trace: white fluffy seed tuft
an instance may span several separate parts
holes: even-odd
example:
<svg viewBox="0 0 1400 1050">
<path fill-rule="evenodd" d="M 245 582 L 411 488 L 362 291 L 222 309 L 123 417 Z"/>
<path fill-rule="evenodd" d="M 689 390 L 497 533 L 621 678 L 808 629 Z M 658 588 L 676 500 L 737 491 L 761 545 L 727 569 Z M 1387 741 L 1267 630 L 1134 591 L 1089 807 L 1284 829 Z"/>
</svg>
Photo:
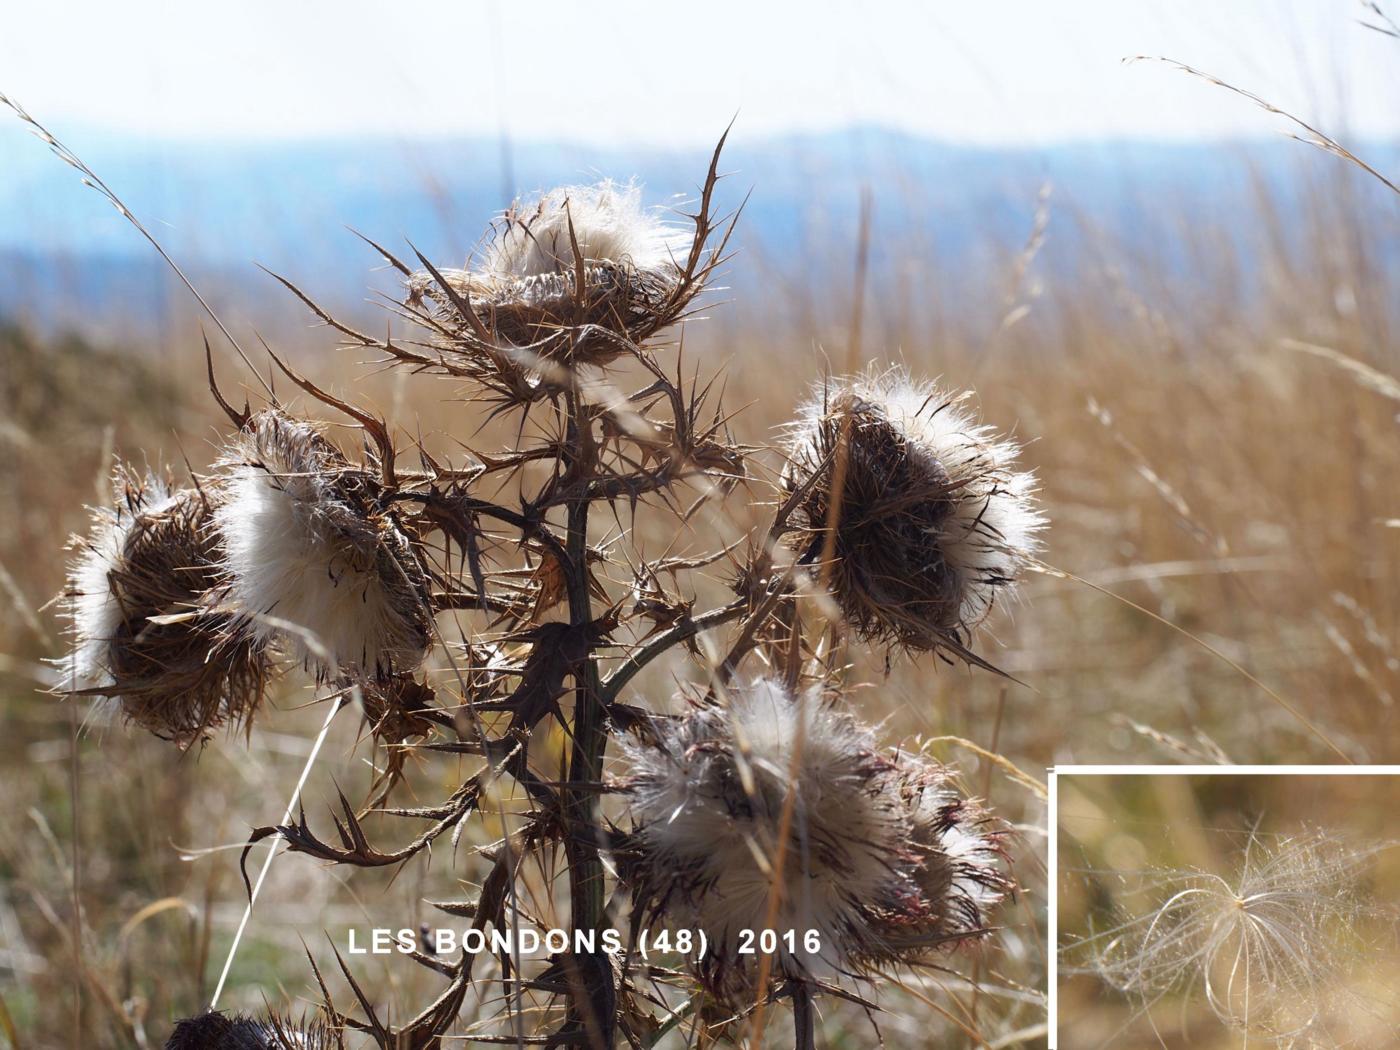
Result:
<svg viewBox="0 0 1400 1050">
<path fill-rule="evenodd" d="M 642 204 L 640 186 L 606 181 L 593 185 L 559 187 L 511 210 L 497 225 L 494 236 L 482 252 L 479 271 L 502 278 L 528 278 L 575 270 L 576 260 L 573 245 L 575 240 L 585 263 L 612 263 L 644 272 L 680 265 L 689 247 L 687 238 Z"/>
<path fill-rule="evenodd" d="M 123 494 L 115 506 L 94 509 L 90 535 L 76 547 L 80 552 L 70 568 L 68 592 L 73 647 L 69 666 L 76 688 L 92 688 L 112 685 L 111 648 L 126 618 L 115 582 L 125 566 L 127 543 L 141 513 L 159 513 L 171 506 L 177 497 L 163 480 L 149 474 L 141 484 L 131 482 L 122 471 L 113 480 L 114 491 Z"/>
<path fill-rule="evenodd" d="M 224 603 L 260 638 L 285 644 L 296 657 L 326 673 L 385 674 L 418 666 L 431 641 L 431 617 L 426 606 L 424 574 L 404 534 L 390 516 L 376 512 L 368 500 L 368 478 L 310 425 L 270 410 L 255 415 L 223 466 L 225 479 L 214 519 L 223 536 Z"/>
</svg>

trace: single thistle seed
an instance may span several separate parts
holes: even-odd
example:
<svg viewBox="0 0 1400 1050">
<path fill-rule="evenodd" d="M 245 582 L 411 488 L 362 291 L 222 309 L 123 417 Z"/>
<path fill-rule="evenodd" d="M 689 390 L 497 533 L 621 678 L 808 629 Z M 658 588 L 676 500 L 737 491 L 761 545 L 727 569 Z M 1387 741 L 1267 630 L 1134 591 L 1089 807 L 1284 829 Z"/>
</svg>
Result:
<svg viewBox="0 0 1400 1050">
<path fill-rule="evenodd" d="M 1355 983 L 1349 976 L 1365 955 L 1365 924 L 1381 915 L 1362 892 L 1363 876 L 1377 848 L 1360 848 L 1329 834 L 1310 831 L 1272 842 L 1251 834 L 1232 876 L 1197 870 L 1169 870 L 1152 873 L 1144 889 L 1146 906 L 1124 912 L 1111 928 L 1065 946 L 1067 956 L 1086 960 L 1075 972 L 1089 973 L 1138 1002 L 1145 1013 L 1167 996 L 1201 997 L 1221 1023 L 1282 1046 L 1334 1046 L 1326 1026 Z"/>
<path fill-rule="evenodd" d="M 255 637 L 287 646 L 296 657 L 322 674 L 385 676 L 419 666 L 431 643 L 433 626 L 427 575 L 394 512 L 381 505 L 377 478 L 355 466 L 310 425 L 271 408 L 253 415 L 223 462 L 222 496 L 213 514 L 223 537 L 221 600 Z"/>
<path fill-rule="evenodd" d="M 438 271 L 447 290 L 432 273 L 417 273 L 409 279 L 410 304 L 429 300 L 455 328 L 463 322 L 448 290 L 470 305 L 498 348 L 527 348 L 539 357 L 597 364 L 605 363 L 679 318 L 699 287 L 682 288 L 689 239 L 641 204 L 640 187 L 603 182 L 596 185 L 555 188 L 532 201 L 516 204 L 497 221 L 475 268 Z M 457 334 L 472 343 L 468 325 Z"/>
<path fill-rule="evenodd" d="M 76 545 L 80 553 L 70 571 L 68 591 L 74 645 L 71 659 L 72 685 L 85 693 L 113 698 L 125 719 L 184 747 L 224 722 L 246 722 L 259 704 L 270 669 L 262 643 L 208 603 L 207 592 L 216 580 L 221 549 L 207 492 L 194 490 L 173 490 L 153 476 L 139 483 L 119 473 L 113 486 L 122 494 L 114 507 L 97 510 L 90 536 Z"/>
<path fill-rule="evenodd" d="M 866 976 L 881 965 L 919 962 L 931 953 L 984 934 L 986 914 L 1009 888 L 998 843 L 1000 832 L 974 805 L 958 796 L 945 769 L 905 755 L 878 751 L 873 734 L 838 706 L 838 698 L 816 690 L 796 698 L 780 682 L 764 679 L 731 690 L 727 704 L 696 707 L 681 719 L 654 724 L 645 739 L 624 742 L 632 830 L 622 852 L 623 871 L 644 922 L 665 918 L 681 927 L 704 930 L 710 951 L 698 964 L 699 976 L 711 993 L 734 1004 L 753 996 L 757 956 L 742 953 L 744 930 L 794 931 L 796 943 L 780 943 L 775 977 L 827 980 Z M 794 791 L 778 910 L 772 923 L 768 917 L 783 812 Z M 814 931 L 820 946 L 812 952 L 804 942 L 807 931 Z"/>
<path fill-rule="evenodd" d="M 783 486 L 787 492 L 805 492 L 794 516 L 805 561 L 821 560 L 838 472 L 843 472 L 830 569 L 832 587 L 845 619 L 862 638 L 919 651 L 937 651 L 970 659 L 970 635 L 1011 588 L 1036 549 L 1045 520 L 1034 504 L 1034 475 L 1014 469 L 1020 448 L 977 423 L 965 405 L 966 395 L 950 395 L 931 383 L 914 381 L 901 370 L 831 380 L 806 403 L 789 431 Z"/>
<path fill-rule="evenodd" d="M 342 1050 L 344 1043 L 338 1032 L 319 1020 L 297 1022 L 277 1016 L 261 1019 L 250 1019 L 211 1011 L 199 1016 L 179 1021 L 165 1045 L 165 1050 Z"/>
</svg>

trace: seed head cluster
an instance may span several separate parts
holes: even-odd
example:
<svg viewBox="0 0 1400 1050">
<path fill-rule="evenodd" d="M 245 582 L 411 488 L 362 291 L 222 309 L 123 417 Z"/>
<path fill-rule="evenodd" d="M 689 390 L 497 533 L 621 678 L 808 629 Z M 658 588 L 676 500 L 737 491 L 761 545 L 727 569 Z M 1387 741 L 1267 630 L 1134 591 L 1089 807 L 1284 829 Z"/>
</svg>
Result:
<svg viewBox="0 0 1400 1050">
<path fill-rule="evenodd" d="M 1020 448 L 975 422 L 962 396 L 954 396 L 897 370 L 833 380 L 816 390 L 789 431 L 784 486 L 791 492 L 805 492 L 799 507 L 800 537 L 809 561 L 821 557 L 833 502 L 839 499 L 830 577 L 844 617 L 862 637 L 915 650 L 965 654 L 972 631 L 1011 588 L 1034 551 L 1044 520 L 1034 504 L 1034 476 L 1014 469 Z"/>
<path fill-rule="evenodd" d="M 741 954 L 743 930 L 795 931 L 798 947 L 782 946 L 777 966 L 784 977 L 825 980 L 861 976 L 884 964 L 915 963 L 936 950 L 984 933 L 988 913 L 1010 888 L 999 849 L 1000 827 L 954 789 L 946 769 L 907 755 L 879 751 L 872 732 L 843 709 L 838 699 L 815 691 L 796 697 L 780 682 L 763 678 L 729 691 L 726 702 L 696 707 L 680 720 L 657 724 L 649 738 L 625 743 L 631 819 L 629 872 L 636 904 L 646 916 L 705 931 L 710 947 L 699 974 L 715 995 L 735 1003 L 753 994 L 754 956 Z M 768 915 L 785 808 L 791 806 L 777 916 L 770 923 Z M 804 951 L 801 937 L 810 929 L 819 935 L 820 951 Z"/>
<path fill-rule="evenodd" d="M 78 542 L 67 588 L 73 635 L 69 688 L 116 700 L 125 719 L 186 746 L 223 723 L 246 724 L 258 707 L 279 652 L 312 666 L 319 673 L 373 679 L 418 666 L 430 644 L 432 624 L 425 573 L 394 515 L 376 505 L 374 478 L 351 463 L 310 425 L 271 408 L 252 416 L 212 475 L 195 488 L 175 490 L 153 476 L 139 483 L 120 473 L 115 506 L 96 510 L 90 536 Z"/>
</svg>

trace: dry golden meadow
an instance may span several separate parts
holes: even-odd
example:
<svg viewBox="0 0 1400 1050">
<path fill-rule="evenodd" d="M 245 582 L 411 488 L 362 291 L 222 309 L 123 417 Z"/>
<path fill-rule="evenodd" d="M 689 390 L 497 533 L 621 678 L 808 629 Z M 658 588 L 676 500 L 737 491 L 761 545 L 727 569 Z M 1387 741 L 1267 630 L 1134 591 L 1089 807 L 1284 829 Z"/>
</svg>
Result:
<svg viewBox="0 0 1400 1050">
<path fill-rule="evenodd" d="M 1048 520 L 1043 562 L 984 629 L 975 650 L 1011 676 L 851 648 L 855 701 L 883 738 L 939 757 L 1016 829 L 1009 848 L 1019 889 L 984 946 L 949 959 L 950 970 L 901 974 L 878 989 L 879 1013 L 824 998 L 816 1025 L 822 1047 L 904 1046 L 1031 1047 L 1045 1045 L 1045 768 L 1054 763 L 1400 762 L 1400 357 L 1392 260 L 1400 222 L 1395 199 L 1376 204 L 1365 173 L 1340 158 L 1327 167 L 1311 162 L 1304 212 L 1284 212 L 1261 182 L 1244 246 L 1227 241 L 1181 208 L 1174 225 L 1188 275 L 1096 236 L 1089 202 L 1026 201 L 1027 243 L 971 307 L 919 323 L 941 264 L 882 239 L 865 247 L 882 271 L 918 274 L 897 288 L 838 279 L 823 291 L 827 309 L 763 325 L 764 264 L 747 264 L 745 281 L 702 301 L 708 321 L 687 326 L 685 357 L 705 377 L 725 373 L 735 439 L 756 447 L 749 484 L 678 532 L 674 518 L 639 511 L 629 541 L 652 557 L 718 536 L 731 543 L 772 519 L 780 460 L 771 447 L 812 381 L 852 360 L 899 365 L 974 393 L 985 420 L 1023 442 Z M 65 629 L 55 597 L 64 588 L 64 538 L 87 527 L 86 505 L 105 502 L 113 459 L 210 465 L 220 413 L 209 396 L 198 328 L 181 311 L 161 345 L 39 337 L 17 326 L 0 331 L 0 794 L 0 1029 L 16 1047 L 161 1047 L 172 1020 L 205 1009 L 247 900 L 238 860 L 251 828 L 278 822 L 326 710 L 308 680 L 288 675 L 248 734 L 225 730 L 186 752 L 122 724 L 84 726 L 86 705 L 54 694 Z M 314 956 L 342 1008 L 354 1001 L 333 960 L 349 929 L 439 922 L 426 902 L 471 896 L 490 866 L 470 852 L 501 830 L 484 820 L 454 848 L 444 840 L 426 865 L 342 873 L 302 854 L 279 855 L 264 886 L 220 1006 L 301 1012 L 319 999 L 306 956 Z M 383 372 L 316 327 L 274 348 L 325 390 L 376 408 L 437 456 L 511 440 L 510 425 L 463 399 L 463 381 Z M 303 794 L 309 820 L 325 829 L 338 788 L 359 801 L 374 778 L 372 741 L 353 711 L 338 719 Z M 350 960 L 356 979 L 395 1023 L 413 1014 L 442 988 L 440 976 L 397 956 Z M 696 666 L 679 654 L 651 665 L 628 686 L 632 702 L 670 711 L 678 681 L 696 680 Z M 469 761 L 412 755 L 414 805 L 436 801 L 456 788 Z M 463 1017 L 494 1018 L 501 1009 L 496 970 L 469 993 Z M 1041 264 L 1039 239 L 1075 229 L 1076 258 L 1050 271 Z M 568 921 L 544 875 L 522 888 L 538 919 Z M 697 612 L 726 601 L 725 562 L 695 584 Z M 225 392 L 257 389 L 227 346 L 215 345 Z M 765 1045 L 792 1044 L 788 1006 L 776 1006 Z M 475 630 L 474 613 L 441 616 L 444 635 Z M 589 540 L 611 542 L 620 522 L 597 514 Z M 290 403 L 321 420 L 333 415 L 303 396 Z M 622 573 L 605 583 L 616 599 L 632 584 Z M 681 1025 L 656 1045 L 684 1045 Z"/>
</svg>

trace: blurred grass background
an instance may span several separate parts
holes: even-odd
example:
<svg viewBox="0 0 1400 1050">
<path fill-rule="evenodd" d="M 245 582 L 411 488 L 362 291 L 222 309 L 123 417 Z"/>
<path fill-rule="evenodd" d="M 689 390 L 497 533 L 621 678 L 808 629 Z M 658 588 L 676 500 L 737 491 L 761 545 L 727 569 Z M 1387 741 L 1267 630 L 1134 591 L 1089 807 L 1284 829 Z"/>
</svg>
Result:
<svg viewBox="0 0 1400 1050">
<path fill-rule="evenodd" d="M 1392 1046 L 1400 1023 L 1400 1001 L 1393 978 L 1400 968 L 1397 922 L 1400 918 L 1400 849 L 1394 836 L 1394 808 L 1400 781 L 1395 775 L 1230 774 L 1207 775 L 1131 774 L 1098 776 L 1067 773 L 1059 775 L 1059 934 L 1062 947 L 1059 986 L 1059 1046 L 1065 1050 L 1187 1048 L 1234 1050 L 1242 1046 L 1272 1046 L 1273 1041 L 1224 1026 L 1211 1012 L 1198 983 L 1188 995 L 1179 989 L 1144 1014 L 1139 1005 L 1083 970 L 1091 954 L 1079 941 L 1130 916 L 1146 914 L 1163 901 L 1161 891 L 1151 891 L 1148 872 L 1198 870 L 1235 880 L 1251 831 L 1259 838 L 1255 850 L 1267 852 L 1277 836 L 1298 836 L 1313 832 L 1337 837 L 1356 849 L 1378 848 L 1360 884 L 1376 911 L 1361 918 L 1361 935 L 1373 943 L 1374 953 L 1357 960 L 1351 974 L 1356 1002 L 1335 1001 L 1320 1025 L 1338 1046 L 1373 1047 Z M 1321 1045 L 1303 1037 L 1298 1046 Z"/>
<path fill-rule="evenodd" d="M 979 247 L 1000 262 L 977 294 L 944 311 L 938 289 L 962 285 L 959 260 L 935 253 L 920 230 L 870 245 L 885 275 L 865 299 L 864 356 L 975 390 L 987 420 L 1025 442 L 1051 522 L 1045 561 L 1081 579 L 1032 576 L 1017 606 L 997 612 L 978 649 L 1025 685 L 977 672 L 860 654 L 861 708 L 891 743 L 926 741 L 1021 830 L 1012 852 L 1023 888 L 986 958 L 958 963 L 986 980 L 981 994 L 939 973 L 881 990 L 880 1030 L 893 1046 L 1043 1046 L 1044 806 L 1032 793 L 945 736 L 967 739 L 1035 775 L 1053 762 L 1323 762 L 1339 756 L 1283 706 L 1298 710 L 1350 761 L 1396 761 L 1400 753 L 1400 527 L 1400 389 L 1393 259 L 1400 212 L 1363 191 L 1365 176 L 1339 162 L 1312 166 L 1306 200 L 1284 202 L 1260 179 L 1241 243 L 1199 223 L 1189 201 L 1143 201 L 1172 236 L 1161 252 L 1194 260 L 1187 275 L 1150 252 L 1098 234 L 1090 205 L 1026 193 L 1023 248 Z M 207 998 L 244 905 L 237 856 L 250 827 L 277 821 L 322 715 L 305 683 L 291 681 L 248 740 L 223 737 L 188 755 L 121 726 L 95 726 L 73 739 L 82 711 L 50 695 L 64 625 L 50 601 L 63 585 L 63 537 L 86 526 L 85 505 L 101 499 L 112 460 L 208 464 L 220 421 L 205 391 L 199 331 L 186 306 L 167 292 L 156 342 L 112 322 L 101 339 L 38 335 L 24 326 L 0 328 L 0 791 L 0 1028 L 25 1047 L 70 1046 L 80 987 L 84 1047 L 160 1046 L 171 1016 L 195 1012 Z M 854 243 L 824 253 L 820 283 L 795 281 L 787 259 L 765 255 L 686 334 L 686 356 L 707 374 L 724 369 L 739 437 L 763 445 L 852 338 Z M 463 852 L 405 872 L 328 873 L 303 856 L 276 863 L 232 976 L 227 1005 L 302 1004 L 311 993 L 302 937 L 325 969 L 346 928 L 435 921 L 423 900 L 467 896 L 486 863 Z M 444 380 L 384 374 L 337 351 L 328 332 L 306 329 L 277 343 L 316 382 L 376 407 L 433 448 L 491 447 L 460 387 Z M 323 828 L 336 783 L 354 798 L 371 776 L 351 716 L 337 726 L 306 792 L 307 814 Z M 425 1003 L 437 979 L 394 957 L 361 963 L 367 981 L 401 1012 Z M 736 536 L 765 518 L 773 455 L 709 526 Z M 840 1006 L 823 1019 L 825 1046 L 873 1046 L 873 1029 L 858 1007 Z M 693 666 L 662 662 L 637 681 L 630 699 L 662 708 Z M 414 776 L 425 803 L 454 788 L 458 769 L 437 758 Z M 669 518 L 640 521 L 634 539 L 654 553 L 676 538 Z M 941 1019 L 920 997 L 976 1011 L 975 1035 Z M 1069 265 L 1041 267 L 1040 246 L 1057 236 L 1073 247 Z M 915 193 L 901 204 L 931 229 L 938 217 Z M 252 383 L 222 354 L 224 389 Z M 268 317 L 286 317 L 286 298 L 269 292 Z M 788 303 L 775 324 L 763 316 L 771 296 Z"/>
</svg>

